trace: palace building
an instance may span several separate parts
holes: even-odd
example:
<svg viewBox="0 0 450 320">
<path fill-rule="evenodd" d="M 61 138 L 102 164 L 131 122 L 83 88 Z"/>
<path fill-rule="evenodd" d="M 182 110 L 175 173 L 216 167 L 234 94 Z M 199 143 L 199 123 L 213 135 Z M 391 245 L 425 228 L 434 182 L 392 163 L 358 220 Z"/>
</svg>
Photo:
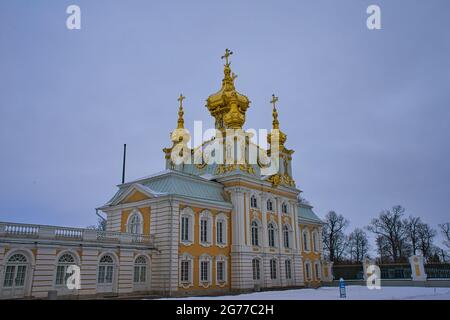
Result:
<svg viewBox="0 0 450 320">
<path fill-rule="evenodd" d="M 68 298 L 85 298 L 152 295 L 173 296 L 226 294 L 232 292 L 245 292 L 270 288 L 294 288 L 316 286 L 332 279 L 330 263 L 322 259 L 322 222 L 315 214 L 311 205 L 302 199 L 292 174 L 293 151 L 286 147 L 287 135 L 280 130 L 277 107 L 278 98 L 272 95 L 272 130 L 266 139 L 271 148 L 266 150 L 251 141 L 251 134 L 243 130 L 250 100 L 235 89 L 236 74 L 231 73 L 230 52 L 227 48 L 225 55 L 224 76 L 220 90 L 207 98 L 206 107 L 215 120 L 216 136 L 192 149 L 188 147 L 189 133 L 184 127 L 184 97 L 180 94 L 177 126 L 171 133 L 170 146 L 163 150 L 166 164 L 165 171 L 118 185 L 118 190 L 109 201 L 98 209 L 106 215 L 106 231 L 65 227 L 0 222 L 0 298 L 43 298 L 58 296 Z M 269 163 L 276 160 L 277 170 L 267 175 Z M 221 154 L 227 159 L 222 162 L 210 161 Z M 257 161 L 252 161 L 251 149 L 257 151 Z M 238 135 L 230 137 L 231 132 L 242 132 L 241 144 Z M 228 144 L 225 140 L 237 143 Z"/>
</svg>

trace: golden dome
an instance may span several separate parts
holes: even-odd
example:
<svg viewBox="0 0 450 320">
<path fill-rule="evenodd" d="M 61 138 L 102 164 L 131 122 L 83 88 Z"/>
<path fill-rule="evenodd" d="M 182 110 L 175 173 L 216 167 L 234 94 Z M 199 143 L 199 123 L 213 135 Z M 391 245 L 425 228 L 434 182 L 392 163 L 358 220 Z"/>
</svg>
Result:
<svg viewBox="0 0 450 320">
<path fill-rule="evenodd" d="M 226 63 L 224 66 L 224 76 L 221 89 L 217 92 L 209 96 L 206 101 L 206 106 L 212 115 L 216 120 L 216 129 L 241 129 L 245 121 L 245 115 L 250 103 L 249 99 L 244 95 L 237 92 L 234 85 L 234 80 L 238 77 L 233 73 L 231 71 L 230 64 L 228 60 L 229 56 L 233 53 L 230 50 L 226 49 L 225 54 L 222 58 L 226 58 Z"/>
</svg>

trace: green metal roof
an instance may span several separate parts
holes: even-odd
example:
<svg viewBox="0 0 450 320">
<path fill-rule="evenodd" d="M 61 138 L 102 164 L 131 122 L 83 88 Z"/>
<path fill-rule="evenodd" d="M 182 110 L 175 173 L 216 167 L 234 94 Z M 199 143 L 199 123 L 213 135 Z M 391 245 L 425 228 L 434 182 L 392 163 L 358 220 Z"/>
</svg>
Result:
<svg viewBox="0 0 450 320">
<path fill-rule="evenodd" d="M 314 223 L 323 223 L 323 221 L 316 215 L 312 209 L 312 206 L 303 204 L 299 204 L 298 207 L 298 218 L 301 220 L 305 220 Z"/>
<path fill-rule="evenodd" d="M 223 186 L 218 183 L 210 181 L 200 177 L 187 174 L 172 170 L 167 170 L 157 174 L 120 185 L 118 191 L 113 198 L 109 201 L 107 205 L 111 204 L 130 188 L 134 184 L 139 184 L 152 193 L 159 196 L 170 195 L 176 195 L 205 200 L 229 204 L 224 197 L 224 193 Z"/>
</svg>

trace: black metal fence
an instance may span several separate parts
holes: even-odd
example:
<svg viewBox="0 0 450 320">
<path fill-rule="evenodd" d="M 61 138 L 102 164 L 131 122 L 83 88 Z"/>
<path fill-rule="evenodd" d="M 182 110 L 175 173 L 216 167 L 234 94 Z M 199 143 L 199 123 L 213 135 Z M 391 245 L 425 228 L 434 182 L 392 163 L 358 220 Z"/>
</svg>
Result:
<svg viewBox="0 0 450 320">
<path fill-rule="evenodd" d="M 333 275 L 335 280 L 340 280 L 338 279 L 342 278 L 346 280 L 362 280 L 363 278 L 363 268 L 362 264 L 356 264 L 354 265 L 334 265 L 333 268 Z"/>
<path fill-rule="evenodd" d="M 403 264 L 385 264 L 379 265 L 381 272 L 381 279 L 411 279 L 411 268 L 410 264 L 405 264 L 401 263 Z"/>
<path fill-rule="evenodd" d="M 381 264 L 377 266 L 380 267 L 381 275 L 381 279 L 411 279 L 411 266 L 407 263 L 399 263 L 397 264 Z M 356 264 L 354 265 L 333 265 L 333 271 L 334 279 L 338 280 L 338 279 L 342 278 L 348 280 L 362 280 L 364 277 L 362 264 Z"/>
<path fill-rule="evenodd" d="M 425 272 L 427 275 L 427 279 L 450 279 L 450 263 L 431 263 L 429 264 L 425 264 Z"/>
</svg>

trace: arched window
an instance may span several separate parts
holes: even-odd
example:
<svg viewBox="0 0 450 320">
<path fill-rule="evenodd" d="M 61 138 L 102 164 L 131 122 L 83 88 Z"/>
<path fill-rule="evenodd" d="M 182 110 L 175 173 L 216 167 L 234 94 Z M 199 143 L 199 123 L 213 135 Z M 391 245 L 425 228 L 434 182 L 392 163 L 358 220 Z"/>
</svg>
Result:
<svg viewBox="0 0 450 320">
<path fill-rule="evenodd" d="M 254 280 L 260 280 L 260 260 L 256 258 L 255 257 L 252 261 L 253 279 Z"/>
<path fill-rule="evenodd" d="M 253 247 L 254 246 L 259 246 L 259 227 L 257 222 L 255 221 L 253 221 L 251 227 L 251 232 L 252 238 L 251 238 Z"/>
<path fill-rule="evenodd" d="M 257 203 L 257 199 L 255 195 L 252 195 L 251 198 L 251 208 L 256 208 L 258 207 Z"/>
<path fill-rule="evenodd" d="M 65 286 L 69 277 L 74 273 L 67 273 L 69 266 L 74 265 L 75 265 L 75 260 L 72 254 L 66 253 L 62 254 L 58 260 L 56 276 L 56 280 L 55 282 L 56 286 Z"/>
<path fill-rule="evenodd" d="M 147 274 L 147 261 L 145 257 L 143 256 L 139 256 L 135 259 L 134 266 L 134 273 L 133 282 L 136 283 L 141 283 L 141 284 L 146 282 Z"/>
<path fill-rule="evenodd" d="M 269 211 L 273 211 L 273 203 L 269 198 L 267 201 L 267 210 Z"/>
<path fill-rule="evenodd" d="M 270 262 L 270 276 L 272 280 L 278 279 L 277 278 L 277 263 L 276 259 L 271 259 Z"/>
<path fill-rule="evenodd" d="M 310 251 L 310 245 L 309 232 L 306 230 L 304 230 L 303 233 L 303 245 L 304 251 Z"/>
<path fill-rule="evenodd" d="M 17 288 L 24 287 L 27 272 L 28 260 L 23 254 L 18 253 L 13 255 L 8 259 L 5 272 L 4 282 L 3 286 L 6 288 L 10 288 L 14 287 Z"/>
<path fill-rule="evenodd" d="M 133 213 L 129 219 L 128 228 L 128 232 L 134 234 L 138 234 L 142 233 L 142 224 L 140 215 L 137 213 Z"/>
<path fill-rule="evenodd" d="M 101 258 L 99 262 L 98 277 L 98 283 L 101 284 L 110 284 L 113 282 L 114 266 L 114 261 L 112 257 L 110 255 L 106 254 Z"/>
<path fill-rule="evenodd" d="M 290 248 L 290 231 L 288 226 L 286 225 L 284 226 L 283 227 L 283 233 L 284 247 L 286 248 Z"/>
<path fill-rule="evenodd" d="M 283 203 L 282 206 L 282 213 L 287 214 L 288 212 L 288 207 L 286 203 Z"/>
<path fill-rule="evenodd" d="M 315 230 L 312 235 L 313 239 L 313 248 L 314 252 L 318 252 L 318 246 L 319 248 L 318 242 L 318 238 L 317 233 Z"/>
<path fill-rule="evenodd" d="M 275 247 L 275 228 L 273 224 L 274 223 L 269 223 L 268 228 L 268 242 L 270 247 Z"/>
</svg>

